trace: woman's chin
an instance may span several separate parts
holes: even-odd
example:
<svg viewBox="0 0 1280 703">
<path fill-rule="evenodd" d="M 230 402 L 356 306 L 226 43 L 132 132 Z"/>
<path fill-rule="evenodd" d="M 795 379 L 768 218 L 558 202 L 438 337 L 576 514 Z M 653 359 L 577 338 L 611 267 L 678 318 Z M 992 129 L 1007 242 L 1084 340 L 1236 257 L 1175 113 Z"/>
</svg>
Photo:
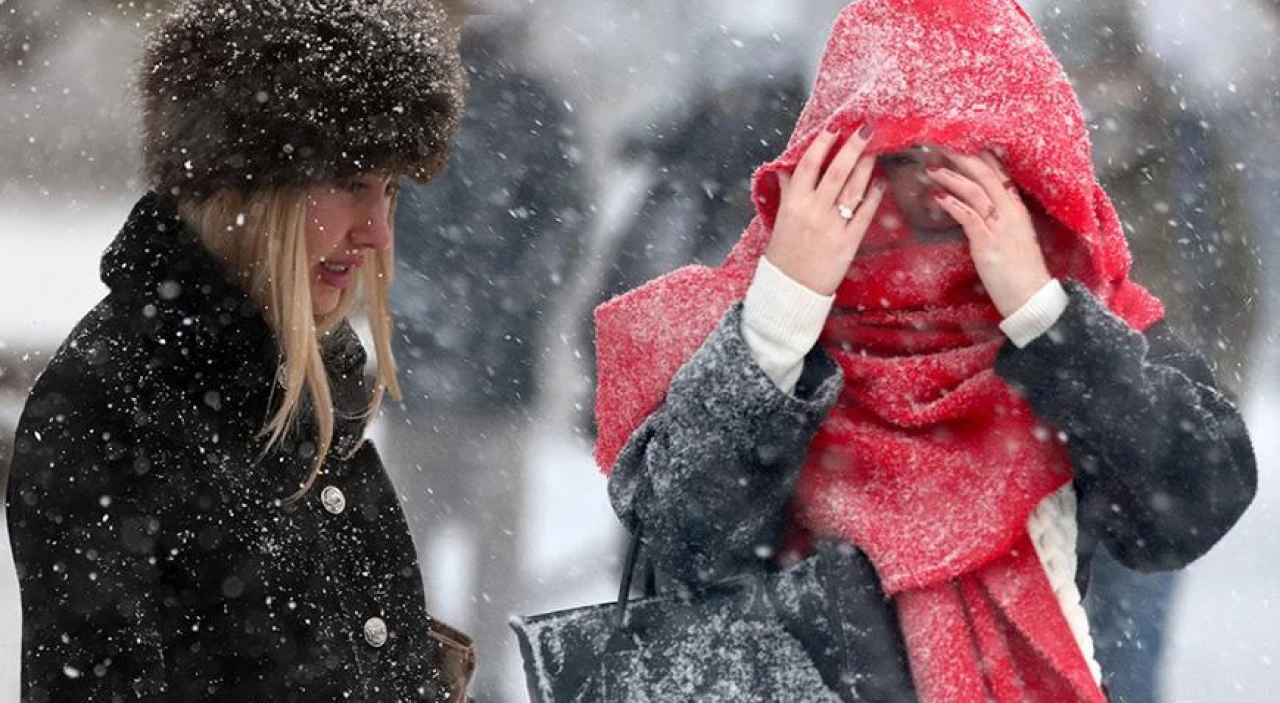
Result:
<svg viewBox="0 0 1280 703">
<path fill-rule="evenodd" d="M 312 299 L 313 305 L 313 312 L 316 318 L 319 319 L 332 314 L 338 309 L 340 301 L 340 295 L 335 292 L 331 294 L 321 292 L 319 293 L 313 293 Z"/>
</svg>

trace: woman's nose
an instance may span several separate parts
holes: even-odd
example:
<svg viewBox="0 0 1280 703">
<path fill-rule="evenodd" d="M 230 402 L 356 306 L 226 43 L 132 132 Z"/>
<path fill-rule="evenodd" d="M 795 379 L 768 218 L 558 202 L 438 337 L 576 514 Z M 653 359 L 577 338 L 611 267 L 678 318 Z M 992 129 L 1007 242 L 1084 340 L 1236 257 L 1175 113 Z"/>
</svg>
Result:
<svg viewBox="0 0 1280 703">
<path fill-rule="evenodd" d="M 359 246 L 379 250 L 384 250 L 390 247 L 392 238 L 390 208 L 384 204 L 374 208 L 366 220 L 355 227 L 353 234 L 353 243 Z"/>
</svg>

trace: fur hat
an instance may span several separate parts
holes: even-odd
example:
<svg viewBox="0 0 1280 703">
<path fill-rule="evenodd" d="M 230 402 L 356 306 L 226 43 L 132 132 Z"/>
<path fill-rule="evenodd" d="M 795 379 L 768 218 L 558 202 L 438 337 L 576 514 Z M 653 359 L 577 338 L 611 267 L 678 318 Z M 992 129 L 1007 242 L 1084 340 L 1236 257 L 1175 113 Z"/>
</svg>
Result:
<svg viewBox="0 0 1280 703">
<path fill-rule="evenodd" d="M 243 191 L 272 186 L 299 185 L 347 177 L 364 172 L 388 172 L 426 181 L 438 174 L 446 163 L 449 142 L 462 112 L 465 84 L 458 48 L 459 28 L 454 5 L 444 0 L 184 0 L 148 37 L 139 80 L 143 111 L 142 137 L 145 179 L 153 189 L 199 198 L 225 188 Z"/>
</svg>

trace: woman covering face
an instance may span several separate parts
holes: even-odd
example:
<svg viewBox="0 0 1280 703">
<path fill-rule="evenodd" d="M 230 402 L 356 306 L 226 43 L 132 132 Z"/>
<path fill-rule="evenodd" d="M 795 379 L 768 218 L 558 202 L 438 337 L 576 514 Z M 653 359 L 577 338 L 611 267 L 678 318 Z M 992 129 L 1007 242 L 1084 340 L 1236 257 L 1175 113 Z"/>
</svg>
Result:
<svg viewBox="0 0 1280 703">
<path fill-rule="evenodd" d="M 754 176 L 755 219 L 720 268 L 685 268 L 606 304 L 597 311 L 600 380 L 598 463 L 610 476 L 610 495 L 623 522 L 641 534 L 667 574 L 692 583 L 813 558 L 838 586 L 784 603 L 826 684 L 843 700 L 1008 701 L 1105 700 L 1081 597 L 1094 551 L 1103 547 L 1131 569 L 1177 569 L 1201 556 L 1234 524 L 1254 495 L 1257 471 L 1239 412 L 1218 392 L 1207 366 L 1163 321 L 1162 303 L 1129 278 L 1129 256 L 1116 214 L 1091 172 L 1086 126 L 1070 85 L 1033 24 L 1013 0 L 859 0 L 838 15 L 811 95 L 784 153 Z"/>
<path fill-rule="evenodd" d="M 195 0 L 181 3 L 150 35 L 140 72 L 146 181 L 151 191 L 141 198 L 103 259 L 102 274 L 110 293 L 73 331 L 31 393 L 20 424 L 8 490 L 8 522 L 20 579 L 23 613 L 23 700 L 462 700 L 474 661 L 467 638 L 430 618 L 410 533 L 378 455 L 362 435 L 384 392 L 397 393 L 386 299 L 392 264 L 392 217 L 400 178 L 429 180 L 441 170 L 461 108 L 462 82 L 455 27 L 444 4 L 422 0 L 275 2 Z M 366 302 L 378 359 L 373 379 L 364 377 L 366 355 L 346 319 L 358 302 Z"/>
</svg>

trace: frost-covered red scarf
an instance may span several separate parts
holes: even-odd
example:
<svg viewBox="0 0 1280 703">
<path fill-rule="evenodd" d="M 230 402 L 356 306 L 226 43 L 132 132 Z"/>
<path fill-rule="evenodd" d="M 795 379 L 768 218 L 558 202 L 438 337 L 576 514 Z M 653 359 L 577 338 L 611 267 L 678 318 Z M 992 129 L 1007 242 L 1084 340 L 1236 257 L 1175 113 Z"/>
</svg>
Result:
<svg viewBox="0 0 1280 703">
<path fill-rule="evenodd" d="M 844 370 L 845 384 L 838 402 L 811 445 L 792 506 L 796 526 L 812 533 L 845 538 L 869 554 L 886 592 L 897 604 L 917 690 L 923 701 L 1102 701 L 1026 531 L 1027 519 L 1038 503 L 1072 479 L 1071 465 L 1060 441 L 996 375 L 992 368 L 1002 342 L 998 313 L 982 291 L 965 243 L 915 245 L 891 205 L 885 205 L 841 287 L 819 343 Z M 1129 279 L 1129 254 L 1114 209 L 1093 176 L 1083 114 L 1064 74 L 1029 18 L 1012 0 L 861 0 L 848 6 L 836 20 L 811 97 L 783 155 L 757 172 L 753 192 L 758 215 L 721 267 L 688 266 L 611 301 L 597 309 L 599 373 L 597 462 L 607 473 L 630 434 L 659 406 L 676 371 L 705 340 L 729 306 L 742 299 L 769 238 L 778 205 L 777 172 L 791 170 L 818 131 L 832 124 L 846 134 L 868 120 L 876 127 L 871 149 L 882 154 L 921 144 L 943 145 L 968 153 L 994 149 L 1039 218 L 1041 237 L 1053 275 L 1083 282 L 1113 313 L 1142 330 L 1164 315 L 1159 301 Z"/>
</svg>

